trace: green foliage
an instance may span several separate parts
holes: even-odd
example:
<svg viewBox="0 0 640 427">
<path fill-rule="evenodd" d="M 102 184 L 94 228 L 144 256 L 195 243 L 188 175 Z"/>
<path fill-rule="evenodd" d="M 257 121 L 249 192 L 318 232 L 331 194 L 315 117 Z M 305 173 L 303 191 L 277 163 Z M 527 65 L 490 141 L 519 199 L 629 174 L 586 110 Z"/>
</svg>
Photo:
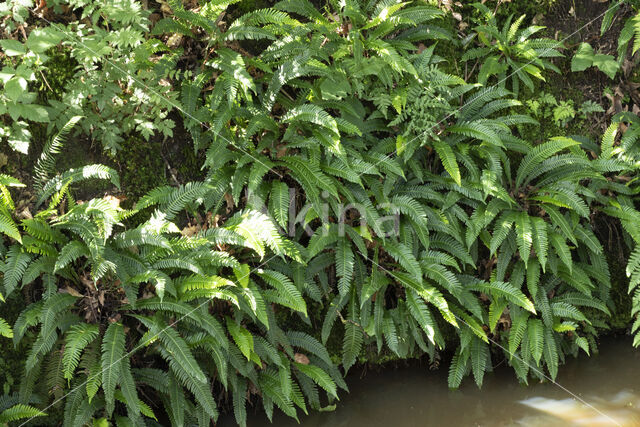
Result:
<svg viewBox="0 0 640 427">
<path fill-rule="evenodd" d="M 419 2 L 330 2 L 322 11 L 306 0 L 284 0 L 270 8 L 227 14 L 229 2 L 207 2 L 197 10 L 177 0 L 163 5 L 163 18 L 154 23 L 140 2 L 75 1 L 68 2 L 83 20 L 49 26 L 60 38 L 39 36 L 31 43 L 8 39 L 0 45 L 11 63 L 35 73 L 42 64 L 30 61 L 29 49 L 67 48 L 79 66 L 59 101 L 49 100 L 47 138 L 25 195 L 18 180 L 0 174 L 0 267 L 2 296 L 7 297 L 26 289 L 35 296 L 12 326 L 0 321 L 0 334 L 27 349 L 18 405 L 28 405 L 36 396 L 62 413 L 64 426 L 127 420 L 139 426 L 169 419 L 172 425 L 208 424 L 229 409 L 239 424 L 247 424 L 247 405 L 260 403 L 270 419 L 275 407 L 294 418 L 347 389 L 343 377 L 367 352 L 399 358 L 432 357 L 447 346 L 456 350 L 449 369 L 449 387 L 456 388 L 470 374 L 479 386 L 496 361 L 505 360 L 523 383 L 531 377 L 555 377 L 566 355 L 595 350 L 595 339 L 613 310 L 609 270 L 596 220 L 619 220 L 630 256 L 627 269 L 634 298 L 634 316 L 639 312 L 640 257 L 637 209 L 638 135 L 635 115 L 618 116 L 598 145 L 577 137 L 553 137 L 537 145 L 523 139 L 518 129 L 546 118 L 561 126 L 600 109 L 594 104 L 577 105 L 544 93 L 533 94 L 526 104 L 531 115 L 520 113 L 519 88 L 523 84 L 532 92 L 545 69 L 558 71 L 552 61 L 562 44 L 549 39 L 531 37 L 543 27 L 520 28 L 525 17 L 500 23 L 484 5 L 476 5 L 480 15 L 462 58 L 478 64 L 470 82 L 446 71 L 439 47 L 452 41 L 442 9 Z M 116 170 L 97 163 L 61 172 L 55 167 L 67 137 L 90 136 L 114 151 L 128 134 L 155 141 L 172 135 L 173 120 L 180 120 L 203 162 L 203 178 L 155 187 L 125 210 L 111 196 L 121 181 Z M 88 179 L 109 181 L 106 197 L 84 197 Z M 31 208 L 31 219 L 15 211 L 26 204 Z M 35 383 L 45 374 L 47 386 Z M 11 117 L 11 126 L 25 120 Z"/>
<path fill-rule="evenodd" d="M 618 36 L 617 58 L 611 55 L 596 53 L 593 48 L 589 43 L 581 43 L 578 48 L 571 62 L 571 71 L 582 71 L 592 66 L 597 68 L 606 74 L 610 79 L 614 79 L 624 62 L 625 58 L 634 56 L 640 47 L 640 13 L 638 13 L 637 4 L 630 2 L 634 9 L 632 17 L 627 18 Z M 602 35 L 609 30 L 614 21 L 614 17 L 621 12 L 621 6 L 627 2 L 627 0 L 618 0 L 609 6 L 602 20 L 600 33 Z"/>
<path fill-rule="evenodd" d="M 558 50 L 564 47 L 562 43 L 548 38 L 530 38 L 535 34 L 543 30 L 544 26 L 532 26 L 521 28 L 525 19 L 525 14 L 514 20 L 514 15 L 509 16 L 500 29 L 494 14 L 486 5 L 479 3 L 472 4 L 478 11 L 479 17 L 475 19 L 476 25 L 471 37 L 465 40 L 468 49 L 462 57 L 462 61 L 474 61 L 479 64 L 478 81 L 481 85 L 486 85 L 492 77 L 496 76 L 498 86 L 505 87 L 509 79 L 511 83 L 511 89 L 517 96 L 523 83 L 531 93 L 534 89 L 534 82 L 531 77 L 545 81 L 542 71 L 549 69 L 559 73 L 560 71 L 548 58 L 563 57 Z M 474 47 L 471 43 L 474 38 L 478 40 L 479 47 Z"/>
<path fill-rule="evenodd" d="M 589 43 L 581 43 L 576 53 L 571 62 L 571 71 L 583 71 L 588 68 L 593 66 L 606 74 L 611 79 L 613 79 L 619 70 L 620 66 L 612 55 L 599 54 L 595 52 Z"/>
<path fill-rule="evenodd" d="M 0 423 L 4 426 L 8 426 L 10 422 L 28 419 L 30 420 L 36 417 L 45 416 L 47 415 L 45 413 L 31 406 L 26 405 L 18 403 L 10 407 L 3 407 L 4 405 L 0 406 Z"/>
<path fill-rule="evenodd" d="M 626 0 L 616 0 L 608 9 L 602 20 L 600 33 L 602 35 L 611 28 L 616 14 L 620 13 L 621 8 L 626 2 L 635 8 L 635 15 L 627 19 L 618 37 L 618 60 L 620 64 L 627 54 L 629 46 L 631 49 L 631 55 L 635 54 L 640 47 L 640 14 L 637 13 L 637 5 L 635 2 Z"/>
<path fill-rule="evenodd" d="M 33 138 L 32 123 L 46 123 L 51 128 L 62 130 L 71 117 L 81 115 L 86 117 L 81 124 L 81 131 L 111 151 L 117 150 L 125 136 L 133 132 L 147 139 L 157 131 L 171 137 L 174 122 L 167 117 L 173 98 L 166 86 L 157 86 L 156 81 L 175 75 L 175 70 L 160 65 L 175 60 L 176 53 L 166 53 L 169 47 L 157 39 L 146 39 L 150 24 L 148 11 L 144 10 L 139 2 L 132 0 L 116 2 L 106 0 L 89 3 L 83 0 L 60 1 L 72 9 L 82 8 L 82 13 L 75 19 L 85 19 L 92 24 L 76 26 L 77 22 L 66 25 L 53 25 L 33 29 L 24 40 L 9 38 L 3 39 L 0 48 L 7 57 L 1 72 L 0 116 L 11 117 L 12 126 L 0 125 L 0 136 L 16 151 L 27 153 Z M 64 84 L 61 96 L 54 96 L 47 81 L 39 79 L 51 59 L 51 53 L 62 44 L 69 50 L 76 65 L 75 72 Z M 39 82 L 51 98 L 45 102 L 39 101 L 35 88 Z M 163 60 L 156 64 L 150 58 L 155 54 L 164 50 Z M 13 18 L 18 23 L 25 19 L 14 7 Z M 3 9 L 0 14 L 12 16 L 10 10 Z M 109 22 L 101 21 L 101 16 L 110 16 Z M 23 7 L 25 2 L 14 2 Z"/>
</svg>

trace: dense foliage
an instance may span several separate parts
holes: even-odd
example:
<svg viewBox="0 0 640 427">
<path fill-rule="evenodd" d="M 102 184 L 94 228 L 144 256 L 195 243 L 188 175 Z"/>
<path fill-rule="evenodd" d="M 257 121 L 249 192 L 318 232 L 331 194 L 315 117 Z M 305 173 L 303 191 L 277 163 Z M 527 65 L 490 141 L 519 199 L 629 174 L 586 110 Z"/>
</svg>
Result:
<svg viewBox="0 0 640 427">
<path fill-rule="evenodd" d="M 57 0 L 45 2 L 10 0 L 1 4 L 0 137 L 14 165 L 32 158 L 33 171 L 0 175 L 0 298 L 25 302 L 14 322 L 0 319 L 0 338 L 25 356 L 20 387 L 0 400 L 0 423 L 33 417 L 75 425 L 111 421 L 118 425 L 208 425 L 229 408 L 239 424 L 246 424 L 248 403 L 260 403 L 270 418 L 275 406 L 291 417 L 325 406 L 347 388 L 343 374 L 373 353 L 394 358 L 438 357 L 450 349 L 449 386 L 456 388 L 470 374 L 479 386 L 496 361 L 507 361 L 520 380 L 554 378 L 565 356 L 596 350 L 596 338 L 620 309 L 612 295 L 611 260 L 603 246 L 612 229 L 627 258 L 634 318 L 640 310 L 640 213 L 637 209 L 640 124 L 632 111 L 617 113 L 597 143 L 585 136 L 556 135 L 541 142 L 528 138 L 540 119 L 564 128 L 577 114 L 572 105 L 541 93 L 546 78 L 566 59 L 577 73 L 594 65 L 612 78 L 639 49 L 638 15 L 633 5 L 617 1 L 601 25 L 608 32 L 614 15 L 626 19 L 615 56 L 603 58 L 583 43 L 568 53 L 562 39 L 539 36 L 545 29 L 518 15 L 501 22 L 484 3 L 468 7 L 468 28 L 457 26 L 448 9 L 425 1 L 333 1 L 283 0 L 267 8 L 242 9 L 235 1 L 171 1 L 156 4 L 131 0 Z M 125 209 L 119 197 L 120 177 L 114 168 L 97 163 L 62 171 L 57 165 L 69 143 L 96 144 L 107 153 L 119 153 L 126 138 L 171 139 L 177 126 L 186 130 L 194 151 L 203 154 L 204 179 L 157 187 Z M 585 102 L 579 110 L 582 116 L 604 111 L 599 105 Z M 97 179 L 112 185 L 106 195 L 90 190 Z M 66 61 L 70 69 L 57 72 L 52 65 Z M 466 63 L 464 75 L 454 67 Z"/>
</svg>

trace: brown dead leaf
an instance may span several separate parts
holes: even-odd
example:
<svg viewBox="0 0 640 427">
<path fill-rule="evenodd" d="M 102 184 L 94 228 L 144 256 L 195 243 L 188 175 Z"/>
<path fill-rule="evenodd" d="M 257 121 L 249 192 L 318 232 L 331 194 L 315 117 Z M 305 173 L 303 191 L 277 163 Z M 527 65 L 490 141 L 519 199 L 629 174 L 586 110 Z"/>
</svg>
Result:
<svg viewBox="0 0 640 427">
<path fill-rule="evenodd" d="M 625 77 L 628 77 L 634 69 L 635 68 L 633 62 L 631 61 L 627 58 L 625 58 L 621 68 Z"/>
<path fill-rule="evenodd" d="M 277 151 L 276 156 L 278 159 L 286 155 L 287 153 L 287 148 L 285 144 L 280 144 L 276 146 Z"/>
<path fill-rule="evenodd" d="M 18 219 L 32 219 L 33 217 L 28 207 L 25 207 L 24 209 L 20 211 L 17 215 Z"/>
<path fill-rule="evenodd" d="M 543 23 L 544 21 L 544 15 L 541 13 L 537 13 L 532 19 L 532 24 L 535 25 L 539 25 Z"/>
<path fill-rule="evenodd" d="M 166 43 L 169 48 L 176 48 L 180 46 L 184 37 L 180 34 L 177 34 L 177 33 L 172 35 L 168 38 Z"/>
<path fill-rule="evenodd" d="M 147 299 L 152 298 L 156 296 L 155 293 L 147 291 L 144 291 L 142 295 L 139 299 L 144 300 L 142 299 Z"/>
<path fill-rule="evenodd" d="M 211 224 L 211 227 L 218 227 L 218 225 L 223 218 L 221 215 L 217 214 L 213 217 Z"/>
<path fill-rule="evenodd" d="M 104 200 L 108 202 L 113 206 L 116 207 L 116 208 L 120 206 L 121 201 L 126 200 L 126 196 L 121 196 L 117 197 L 112 195 L 107 195 L 103 197 L 103 201 Z"/>
<path fill-rule="evenodd" d="M 502 325 L 503 326 L 503 330 L 508 330 L 511 326 L 512 320 L 511 322 L 510 314 L 508 309 L 505 309 L 501 315 L 501 316 L 498 321 L 498 325 Z"/>
<path fill-rule="evenodd" d="M 611 105 L 606 112 L 607 115 L 611 115 L 619 113 L 623 111 L 622 102 L 623 96 L 619 92 L 619 87 L 617 87 L 613 95 L 608 93 L 604 94 L 611 103 Z"/>
<path fill-rule="evenodd" d="M 305 355 L 301 353 L 295 353 L 294 356 L 294 361 L 301 364 L 308 365 L 310 362 L 309 358 Z"/>
<path fill-rule="evenodd" d="M 226 208 L 227 212 L 228 213 L 232 211 L 235 205 L 232 195 L 229 193 L 225 193 L 224 196 L 227 206 Z"/>
<path fill-rule="evenodd" d="M 187 237 L 191 237 L 198 233 L 201 229 L 201 226 L 197 224 L 193 225 L 189 225 L 182 229 L 181 232 L 182 235 Z"/>
<path fill-rule="evenodd" d="M 260 394 L 260 391 L 253 382 L 249 381 L 249 383 L 247 393 L 251 395 Z"/>
<path fill-rule="evenodd" d="M 83 295 L 73 288 L 69 286 L 67 286 L 61 290 L 73 296 L 78 297 L 83 297 Z"/>
<path fill-rule="evenodd" d="M 86 273 L 79 276 L 81 283 L 91 290 L 94 291 L 97 287 L 95 282 L 89 277 L 87 273 Z"/>
<path fill-rule="evenodd" d="M 160 9 L 161 11 L 165 16 L 174 14 L 171 8 L 166 0 L 159 0 L 160 5 Z"/>
</svg>

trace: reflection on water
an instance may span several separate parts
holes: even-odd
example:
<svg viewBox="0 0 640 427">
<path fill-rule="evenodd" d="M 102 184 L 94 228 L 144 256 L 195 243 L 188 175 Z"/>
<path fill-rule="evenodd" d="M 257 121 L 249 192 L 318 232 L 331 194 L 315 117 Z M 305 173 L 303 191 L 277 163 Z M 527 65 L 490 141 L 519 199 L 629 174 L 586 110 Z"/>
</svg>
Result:
<svg viewBox="0 0 640 427">
<path fill-rule="evenodd" d="M 570 359 L 560 370 L 557 381 L 597 409 L 585 407 L 552 383 L 532 384 L 528 387 L 519 385 L 512 371 L 498 367 L 493 374 L 486 375 L 483 389 L 478 389 L 470 378 L 456 391 L 447 390 L 446 370 L 430 371 L 424 366 L 414 366 L 379 372 L 370 372 L 361 379 L 355 369 L 348 379 L 350 394 L 343 394 L 334 412 L 314 413 L 300 418 L 301 425 L 310 427 L 437 426 L 497 426 L 636 425 L 640 426 L 640 351 L 633 349 L 628 339 L 604 340 L 600 345 L 600 355 Z M 255 413 L 248 421 L 248 426 L 297 426 L 296 421 L 279 414 L 274 415 L 274 423 L 270 424 L 262 413 Z M 223 420 L 222 425 L 230 425 L 228 420 Z"/>
<path fill-rule="evenodd" d="M 561 420 L 567 423 L 582 426 L 635 426 L 640 425 L 640 397 L 630 391 L 624 390 L 611 397 L 589 397 L 580 401 L 574 398 L 560 399 L 552 399 L 544 397 L 533 397 L 520 402 L 543 413 L 552 415 L 557 420 Z M 523 420 L 527 425 L 539 425 L 535 421 L 535 417 L 530 417 Z"/>
</svg>

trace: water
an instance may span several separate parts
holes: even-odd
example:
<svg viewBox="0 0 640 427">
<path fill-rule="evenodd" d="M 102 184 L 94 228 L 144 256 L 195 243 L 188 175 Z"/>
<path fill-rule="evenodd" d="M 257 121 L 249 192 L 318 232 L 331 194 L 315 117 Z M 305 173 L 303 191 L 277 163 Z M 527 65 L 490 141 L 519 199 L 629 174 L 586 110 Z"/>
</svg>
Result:
<svg viewBox="0 0 640 427">
<path fill-rule="evenodd" d="M 361 378 L 362 371 L 352 370 L 347 380 L 350 390 L 349 394 L 343 393 L 334 412 L 315 412 L 300 418 L 301 425 L 306 427 L 443 426 L 495 426 L 640 425 L 640 350 L 634 350 L 628 339 L 614 339 L 600 342 L 600 352 L 597 356 L 569 359 L 560 369 L 557 382 L 595 407 L 590 408 L 572 399 L 571 395 L 551 383 L 530 383 L 530 387 L 520 386 L 510 368 L 496 367 L 495 372 L 487 374 L 482 389 L 477 388 L 471 377 L 467 379 L 459 390 L 451 391 L 447 388 L 446 369 L 431 371 L 425 366 L 413 366 L 368 373 Z M 258 412 L 250 416 L 248 426 L 297 426 L 297 422 L 281 414 L 275 413 L 273 425 L 269 423 L 263 413 Z M 551 410 L 555 415 L 544 414 Z"/>
</svg>

